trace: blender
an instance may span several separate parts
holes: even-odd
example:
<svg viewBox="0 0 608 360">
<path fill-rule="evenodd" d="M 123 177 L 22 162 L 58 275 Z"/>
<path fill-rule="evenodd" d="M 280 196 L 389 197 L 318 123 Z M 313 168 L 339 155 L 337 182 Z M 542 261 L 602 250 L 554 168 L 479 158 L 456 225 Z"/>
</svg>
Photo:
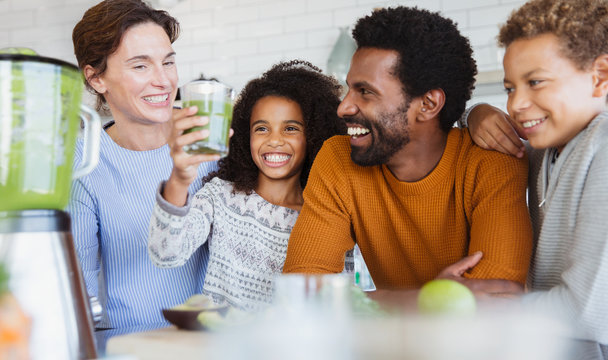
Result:
<svg viewBox="0 0 608 360">
<path fill-rule="evenodd" d="M 70 229 L 70 216 L 63 211 L 69 200 L 71 181 L 92 171 L 98 162 L 100 122 L 99 116 L 81 103 L 84 84 L 82 75 L 76 66 L 60 60 L 29 54 L 8 54 L 0 52 L 0 260 L 10 272 L 9 289 L 32 320 L 29 349 L 32 359 L 91 359 L 97 357 L 93 329 L 91 306 L 85 288 Z M 84 160 L 77 169 L 73 169 L 74 151 L 81 120 L 84 124 Z"/>
</svg>

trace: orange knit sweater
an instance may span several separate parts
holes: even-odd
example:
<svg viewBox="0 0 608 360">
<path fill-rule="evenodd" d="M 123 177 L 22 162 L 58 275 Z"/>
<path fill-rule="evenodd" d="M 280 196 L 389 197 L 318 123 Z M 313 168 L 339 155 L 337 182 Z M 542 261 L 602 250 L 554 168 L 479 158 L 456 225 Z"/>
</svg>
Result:
<svg viewBox="0 0 608 360">
<path fill-rule="evenodd" d="M 474 146 L 466 129 L 451 129 L 442 158 L 434 170 L 422 180 L 415 182 L 402 182 L 395 178 L 386 166 L 361 167 L 351 162 L 349 138 L 345 136 L 336 136 L 328 140 L 317 155 L 304 194 L 304 205 L 290 237 L 284 272 L 338 273 L 344 267 L 344 253 L 357 243 L 378 289 L 419 287 L 436 276 L 443 268 L 478 250 L 485 254 L 479 264 L 465 276 L 484 279 L 497 278 L 525 282 L 532 250 L 532 232 L 526 201 L 527 159 L 518 159 Z"/>
</svg>

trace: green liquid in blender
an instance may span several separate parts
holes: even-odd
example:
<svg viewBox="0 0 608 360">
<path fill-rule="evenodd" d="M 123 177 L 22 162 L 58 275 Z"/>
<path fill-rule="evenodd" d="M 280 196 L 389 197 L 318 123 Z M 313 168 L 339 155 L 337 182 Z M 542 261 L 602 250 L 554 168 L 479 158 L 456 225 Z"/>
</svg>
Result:
<svg viewBox="0 0 608 360">
<path fill-rule="evenodd" d="M 228 153 L 229 134 L 232 118 L 232 112 L 233 108 L 231 103 L 218 101 L 210 101 L 192 100 L 183 102 L 183 107 L 198 106 L 197 116 L 209 116 L 209 121 L 207 125 L 203 126 L 194 127 L 183 132 L 186 133 L 205 129 L 209 130 L 209 136 L 205 139 L 183 147 L 187 153 L 194 154 L 218 154 L 225 157 Z"/>
<path fill-rule="evenodd" d="M 74 148 L 78 131 L 81 96 L 83 86 L 81 74 L 76 69 L 62 68 L 59 72 L 57 66 L 32 62 L 16 63 L 1 62 L 0 67 L 0 84 L 5 91 L 5 96 L 0 99 L 0 124 L 2 128 L 0 139 L 0 211 L 6 211 L 32 209 L 64 209 L 68 202 L 72 176 Z"/>
</svg>

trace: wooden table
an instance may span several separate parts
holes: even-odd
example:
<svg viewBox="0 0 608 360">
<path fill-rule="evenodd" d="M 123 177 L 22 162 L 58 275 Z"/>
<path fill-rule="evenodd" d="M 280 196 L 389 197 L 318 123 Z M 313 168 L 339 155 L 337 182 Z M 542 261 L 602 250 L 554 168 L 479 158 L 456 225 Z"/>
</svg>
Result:
<svg viewBox="0 0 608 360">
<path fill-rule="evenodd" d="M 232 332 L 219 333 L 179 330 L 173 327 L 113 337 L 107 343 L 107 355 L 130 354 L 141 360 L 172 359 L 184 360 L 193 359 L 354 359 L 414 359 L 418 360 L 457 359 L 481 360 L 492 359 L 517 359 L 552 360 L 565 359 L 564 329 L 551 320 L 522 314 L 493 314 L 472 317 L 426 318 L 410 315 L 348 320 L 341 325 L 335 321 L 307 320 L 302 316 L 297 324 L 285 318 L 282 325 L 276 322 L 264 322 Z"/>
<path fill-rule="evenodd" d="M 174 327 L 169 327 L 142 332 L 116 336 L 109 339 L 106 346 L 106 353 L 109 355 L 127 354 L 134 355 L 139 359 L 159 360 L 176 359 L 182 360 L 199 358 L 212 343 L 214 339 L 217 335 L 209 332 L 180 330 Z"/>
</svg>

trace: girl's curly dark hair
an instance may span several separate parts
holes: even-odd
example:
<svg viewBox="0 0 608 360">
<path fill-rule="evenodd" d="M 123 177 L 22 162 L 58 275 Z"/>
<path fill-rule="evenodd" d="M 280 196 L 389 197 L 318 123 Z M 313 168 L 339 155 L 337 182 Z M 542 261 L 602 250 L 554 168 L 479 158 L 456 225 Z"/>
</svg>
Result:
<svg viewBox="0 0 608 360">
<path fill-rule="evenodd" d="M 450 131 L 454 123 L 461 115 L 465 108 L 466 101 L 470 99 L 477 71 L 472 49 L 468 40 L 460 34 L 454 22 L 436 13 L 421 9 L 400 6 L 375 10 L 371 15 L 359 19 L 352 33 L 359 49 L 369 47 L 396 51 L 399 55 L 395 68 L 395 75 L 401 81 L 406 98 L 414 98 L 420 96 L 433 89 L 442 89 L 445 94 L 445 104 L 440 113 L 440 128 L 446 132 Z"/>
<path fill-rule="evenodd" d="M 266 96 L 277 96 L 286 98 L 299 104 L 305 123 L 306 149 L 306 157 L 301 174 L 301 187 L 305 187 L 312 164 L 324 141 L 334 135 L 345 134 L 346 127 L 342 119 L 337 116 L 337 108 L 340 102 L 340 95 L 341 87 L 334 78 L 322 74 L 320 69 L 308 62 L 300 60 L 278 63 L 260 77 L 250 81 L 241 92 L 235 103 L 233 114 L 232 126 L 234 133 L 230 140 L 229 146 L 230 150 L 228 155 L 219 161 L 219 169 L 205 177 L 204 182 L 216 176 L 233 183 L 234 191 L 241 191 L 250 194 L 256 186 L 259 171 L 252 158 L 250 148 L 250 121 L 252 110 L 257 101 Z"/>
</svg>

